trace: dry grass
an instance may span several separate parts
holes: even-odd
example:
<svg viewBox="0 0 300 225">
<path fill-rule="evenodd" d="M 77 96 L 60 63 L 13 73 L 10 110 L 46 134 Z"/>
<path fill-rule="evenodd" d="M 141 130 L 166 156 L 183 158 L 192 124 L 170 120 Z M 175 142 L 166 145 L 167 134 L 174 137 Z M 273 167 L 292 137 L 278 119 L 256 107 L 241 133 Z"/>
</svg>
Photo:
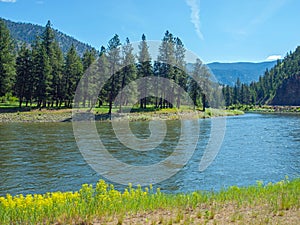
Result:
<svg viewBox="0 0 300 225">
<path fill-rule="evenodd" d="M 190 208 L 169 210 L 163 209 L 140 213 L 125 215 L 122 219 L 122 224 L 126 225 L 135 224 L 143 224 L 147 225 L 160 224 L 226 224 L 281 224 L 298 225 L 300 220 L 300 213 L 299 209 L 280 210 L 276 213 L 272 211 L 272 208 L 267 205 L 245 206 L 238 207 L 233 203 L 229 203 L 227 204 L 217 204 L 212 208 L 211 206 L 203 204 L 198 206 L 194 209 Z M 92 224 L 96 225 L 105 224 L 109 225 L 118 224 L 118 220 L 120 222 L 117 217 L 111 217 L 109 218 L 95 219 Z"/>
</svg>

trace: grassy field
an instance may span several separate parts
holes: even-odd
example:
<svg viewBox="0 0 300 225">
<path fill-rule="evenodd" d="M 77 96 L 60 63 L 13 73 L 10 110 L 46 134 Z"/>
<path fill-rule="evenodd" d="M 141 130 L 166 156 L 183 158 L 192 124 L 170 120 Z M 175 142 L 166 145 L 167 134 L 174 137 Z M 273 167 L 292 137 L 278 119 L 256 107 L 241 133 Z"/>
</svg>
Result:
<svg viewBox="0 0 300 225">
<path fill-rule="evenodd" d="M 101 180 L 95 186 L 84 184 L 79 192 L 70 192 L 62 193 L 60 192 L 22 196 L 23 195 L 0 197 L 0 224 L 225 224 L 229 223 L 248 224 L 298 224 L 300 217 L 300 179 L 289 181 L 287 179 L 275 184 L 264 184 L 258 181 L 257 185 L 241 188 L 234 186 L 228 189 L 217 192 L 203 192 L 199 191 L 186 194 L 167 194 L 163 193 L 158 189 L 154 191 L 151 186 L 144 188 L 138 187 L 134 188 L 130 185 L 122 192 L 115 190 L 113 186 L 108 184 Z"/>
</svg>

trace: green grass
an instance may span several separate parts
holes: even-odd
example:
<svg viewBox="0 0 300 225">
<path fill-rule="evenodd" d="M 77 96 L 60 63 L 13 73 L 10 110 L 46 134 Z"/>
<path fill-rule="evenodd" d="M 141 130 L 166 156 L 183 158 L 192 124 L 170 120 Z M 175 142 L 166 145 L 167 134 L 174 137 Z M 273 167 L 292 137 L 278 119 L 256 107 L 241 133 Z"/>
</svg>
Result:
<svg viewBox="0 0 300 225">
<path fill-rule="evenodd" d="M 243 114 L 243 112 L 238 110 L 228 110 L 207 108 L 205 112 L 198 109 L 195 110 L 188 106 L 183 105 L 180 109 L 174 108 L 167 108 L 159 109 L 154 107 L 154 105 L 148 105 L 146 109 L 141 109 L 137 106 L 132 108 L 128 106 L 123 106 L 122 112 L 125 114 L 119 114 L 119 107 L 116 106 L 112 108 L 113 118 L 118 120 L 125 119 L 131 121 L 139 121 L 162 120 L 174 120 L 187 119 L 208 118 L 222 116 L 230 116 Z M 48 122 L 71 121 L 72 113 L 72 109 L 66 108 L 49 108 L 37 109 L 36 106 L 19 108 L 16 103 L 9 103 L 8 102 L 0 104 L 0 121 L 5 122 Z M 93 108 L 92 111 L 95 115 L 96 120 L 108 120 L 108 106 L 104 105 L 102 106 Z M 91 109 L 87 107 L 85 108 L 80 108 L 81 112 L 87 112 Z"/>
<path fill-rule="evenodd" d="M 209 115 L 208 116 L 212 117 L 213 115 L 213 117 L 224 116 L 229 116 L 240 115 L 244 114 L 244 112 L 240 110 L 234 109 L 235 110 L 231 110 L 217 109 L 210 108 L 206 109 L 205 113 Z"/>
<path fill-rule="evenodd" d="M 233 110 L 237 109 L 245 112 L 251 112 L 268 113 L 299 113 L 300 111 L 300 107 L 298 106 L 281 106 L 263 105 L 251 105 L 235 104 L 237 105 L 232 105 L 228 107 L 228 109 Z"/>
<path fill-rule="evenodd" d="M 295 179 L 291 181 L 286 180 L 273 184 L 264 185 L 259 181 L 256 185 L 242 188 L 234 186 L 218 192 L 205 192 L 201 191 L 184 194 L 168 194 L 162 193 L 159 189 L 155 191 L 150 187 L 143 189 L 139 186 L 135 189 L 131 185 L 122 192 L 115 190 L 113 186 L 108 184 L 101 180 L 95 186 L 84 184 L 79 192 L 69 192 L 63 193 L 59 192 L 51 193 L 47 193 L 43 195 L 12 196 L 0 197 L 0 224 L 88 224 L 96 221 L 106 223 L 113 221 L 118 221 L 118 224 L 122 224 L 124 220 L 144 214 L 148 215 L 147 221 L 151 224 L 155 224 L 159 221 L 164 224 L 179 222 L 183 224 L 188 224 L 193 220 L 202 220 L 206 221 L 215 219 L 217 214 L 221 212 L 227 205 L 235 208 L 229 219 L 231 221 L 243 221 L 245 215 L 241 209 L 245 209 L 258 208 L 263 211 L 266 210 L 273 215 L 284 216 L 288 210 L 299 211 L 300 205 L 299 199 L 300 193 L 300 179 Z M 254 211 L 249 214 L 253 218 L 261 216 L 259 211 Z M 161 212 L 171 212 L 168 214 L 161 214 Z M 261 218 L 266 221 L 268 217 Z"/>
<path fill-rule="evenodd" d="M 0 102 L 0 108 L 14 108 L 19 107 L 19 103 L 17 102 Z"/>
</svg>

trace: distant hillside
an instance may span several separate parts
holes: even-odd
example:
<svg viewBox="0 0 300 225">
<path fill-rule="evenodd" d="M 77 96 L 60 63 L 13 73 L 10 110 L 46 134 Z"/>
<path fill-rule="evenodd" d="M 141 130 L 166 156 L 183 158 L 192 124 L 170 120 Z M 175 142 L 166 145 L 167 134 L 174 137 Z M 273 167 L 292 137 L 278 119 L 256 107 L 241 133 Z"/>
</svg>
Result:
<svg viewBox="0 0 300 225">
<path fill-rule="evenodd" d="M 266 92 L 267 94 L 266 103 L 273 105 L 285 105 L 300 106 L 300 46 L 298 46 L 294 52 L 287 55 L 281 63 L 279 63 L 266 74 L 260 82 L 268 88 Z"/>
<path fill-rule="evenodd" d="M 36 37 L 41 35 L 45 28 L 42 26 L 29 23 L 14 22 L 3 18 L 0 18 L 1 19 L 5 22 L 7 26 L 10 31 L 11 36 L 15 41 L 18 47 L 20 44 L 24 42 L 28 44 L 32 44 Z M 56 38 L 63 52 L 65 53 L 68 51 L 72 44 L 75 46 L 77 51 L 80 56 L 82 56 L 84 52 L 88 49 L 92 49 L 93 48 L 89 45 L 81 42 L 72 37 L 65 34 L 57 30 L 55 30 L 54 29 Z M 48 21 L 45 21 L 45 25 L 46 23 Z"/>
<path fill-rule="evenodd" d="M 238 82 L 233 87 L 228 85 L 223 88 L 223 92 L 225 100 L 227 106 L 244 104 L 245 105 L 261 105 L 265 104 L 272 105 L 300 106 L 300 46 L 298 46 L 294 52 L 287 53 L 286 57 L 282 60 L 277 60 L 275 65 L 271 68 L 265 71 L 263 75 L 259 77 L 258 81 L 249 84 Z"/>
<path fill-rule="evenodd" d="M 270 62 L 266 62 L 254 63 L 248 62 L 226 63 L 218 63 L 220 62 L 209 63 L 208 66 L 216 77 L 220 83 L 228 85 L 233 86 L 237 80 L 238 77 L 242 83 L 246 83 L 248 84 L 252 82 L 253 81 L 258 81 L 259 77 L 259 76 L 263 75 L 267 68 L 269 69 L 273 67 L 276 63 L 276 61 L 272 61 Z"/>
</svg>

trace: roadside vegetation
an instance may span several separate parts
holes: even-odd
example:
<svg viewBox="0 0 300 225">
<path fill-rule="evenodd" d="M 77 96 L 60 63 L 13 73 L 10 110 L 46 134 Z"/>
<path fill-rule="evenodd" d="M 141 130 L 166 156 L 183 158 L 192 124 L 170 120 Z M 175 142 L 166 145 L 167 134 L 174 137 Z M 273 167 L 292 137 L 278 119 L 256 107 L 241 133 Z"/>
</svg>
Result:
<svg viewBox="0 0 300 225">
<path fill-rule="evenodd" d="M 256 224 L 275 223 L 296 224 L 300 217 L 300 202 L 299 198 L 300 194 L 300 179 L 295 179 L 291 181 L 287 179 L 274 184 L 270 183 L 265 185 L 258 181 L 256 185 L 247 187 L 239 187 L 235 186 L 216 192 L 197 191 L 191 193 L 167 194 L 160 191 L 160 189 L 153 190 L 152 186 L 143 188 L 139 186 L 135 188 L 130 184 L 123 192 L 115 190 L 113 185 L 105 183 L 102 179 L 94 187 L 85 183 L 80 190 L 75 192 L 58 192 L 42 194 L 12 196 L 8 194 L 4 197 L 0 197 L 0 223 L 3 224 L 185 224 L 214 223 L 231 223 L 235 222 L 245 224 L 252 223 Z"/>
</svg>

